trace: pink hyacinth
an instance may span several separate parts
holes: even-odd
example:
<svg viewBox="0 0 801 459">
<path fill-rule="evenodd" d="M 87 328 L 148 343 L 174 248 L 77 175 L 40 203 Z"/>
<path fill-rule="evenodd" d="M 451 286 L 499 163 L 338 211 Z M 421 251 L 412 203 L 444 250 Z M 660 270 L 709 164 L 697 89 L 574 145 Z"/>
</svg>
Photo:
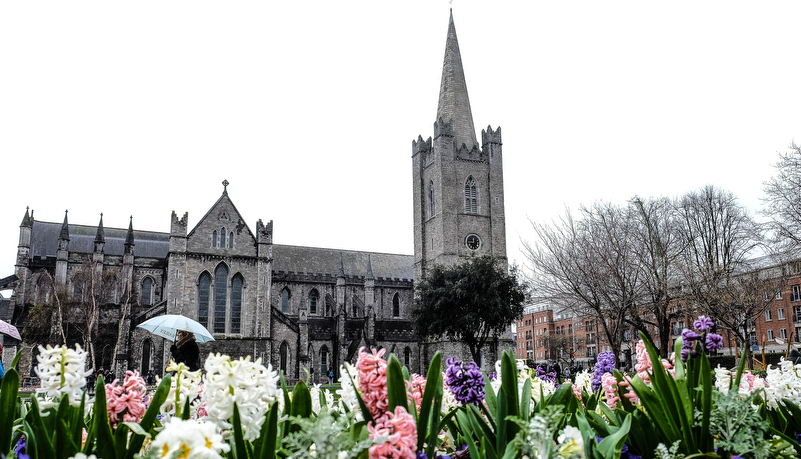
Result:
<svg viewBox="0 0 801 459">
<path fill-rule="evenodd" d="M 610 409 L 614 410 L 617 406 L 617 404 L 620 399 L 617 395 L 617 380 L 612 374 L 607 372 L 602 375 L 601 380 L 601 385 L 605 393 L 606 398 L 606 402 Z"/>
<path fill-rule="evenodd" d="M 418 412 L 420 411 L 422 402 L 423 395 L 425 390 L 426 380 L 424 377 L 418 374 L 414 374 L 411 383 L 411 397 L 414 401 Z"/>
<path fill-rule="evenodd" d="M 386 442 L 370 446 L 369 451 L 369 459 L 416 459 L 417 438 L 416 425 L 413 417 L 402 407 L 398 405 L 394 412 L 387 412 L 384 418 L 373 424 L 368 424 L 369 437 L 374 440 L 381 436 L 387 438 Z"/>
<path fill-rule="evenodd" d="M 118 378 L 105 386 L 108 412 L 111 426 L 114 427 L 120 422 L 139 422 L 145 413 L 146 407 L 144 401 L 144 397 L 146 393 L 146 385 L 144 380 L 140 376 L 137 371 L 126 371 L 126 377 L 121 384 Z"/>
<path fill-rule="evenodd" d="M 387 367 L 387 363 L 382 357 L 386 349 L 377 350 L 373 349 L 371 353 L 364 352 L 364 347 L 361 346 L 356 364 L 356 369 L 359 373 L 359 388 L 362 394 L 362 398 L 374 419 L 378 420 L 385 414 L 388 408 L 387 381 L 386 373 Z"/>
<path fill-rule="evenodd" d="M 619 393 L 622 393 L 624 397 L 628 399 L 630 403 L 634 405 L 638 404 L 639 400 L 637 396 L 633 390 L 630 383 L 632 379 L 627 376 L 623 376 L 623 380 L 618 383 L 619 387 L 628 389 L 624 392 L 621 388 Z"/>
<path fill-rule="evenodd" d="M 652 368 L 652 363 L 644 342 L 641 338 L 637 343 L 636 348 L 636 355 L 637 363 L 635 366 L 635 370 L 640 377 L 646 384 L 650 384 L 650 381 L 648 373 Z"/>
</svg>

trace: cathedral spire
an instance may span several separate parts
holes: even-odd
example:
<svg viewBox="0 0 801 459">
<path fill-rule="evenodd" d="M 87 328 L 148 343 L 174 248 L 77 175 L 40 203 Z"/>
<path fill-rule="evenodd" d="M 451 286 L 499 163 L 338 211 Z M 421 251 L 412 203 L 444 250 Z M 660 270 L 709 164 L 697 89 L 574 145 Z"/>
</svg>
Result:
<svg viewBox="0 0 801 459">
<path fill-rule="evenodd" d="M 371 257 L 369 253 L 368 255 L 367 266 L 366 279 L 374 279 L 374 277 L 371 264 Z"/>
<path fill-rule="evenodd" d="M 464 143 L 468 149 L 478 146 L 462 63 L 453 17 L 451 9 L 449 25 L 448 29 L 440 90 L 437 113 L 437 122 L 440 118 L 445 122 L 452 122 L 455 146 L 459 149 Z"/>
<path fill-rule="evenodd" d="M 61 230 L 60 232 L 59 239 L 65 240 L 69 241 L 69 231 L 68 220 L 67 216 L 68 212 L 69 211 L 65 210 L 65 215 Z"/>
<path fill-rule="evenodd" d="M 129 225 L 124 245 L 124 254 L 131 254 L 133 246 L 135 245 L 134 241 L 134 237 L 132 225 L 132 216 L 130 216 Z"/>
<path fill-rule="evenodd" d="M 337 277 L 345 278 L 344 266 L 343 262 L 342 253 L 340 253 L 339 267 L 338 270 Z"/>
<path fill-rule="evenodd" d="M 20 226 L 23 227 L 31 227 L 32 225 L 32 219 L 29 215 L 29 207 L 26 207 L 26 211 L 21 224 Z"/>
<path fill-rule="evenodd" d="M 103 219 L 103 215 L 101 212 L 100 217 L 100 219 L 94 242 L 99 243 L 104 243 L 105 241 L 104 234 Z"/>
</svg>

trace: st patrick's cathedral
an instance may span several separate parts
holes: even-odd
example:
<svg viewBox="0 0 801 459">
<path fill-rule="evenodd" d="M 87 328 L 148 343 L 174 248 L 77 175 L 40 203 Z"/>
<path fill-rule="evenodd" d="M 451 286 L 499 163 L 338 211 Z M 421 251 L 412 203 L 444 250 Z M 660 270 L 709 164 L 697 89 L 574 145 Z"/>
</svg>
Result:
<svg viewBox="0 0 801 459">
<path fill-rule="evenodd" d="M 37 351 L 29 345 L 38 342 L 60 342 L 55 329 L 54 303 L 59 302 L 79 308 L 92 298 L 100 298 L 99 324 L 94 342 L 95 367 L 112 368 L 118 376 L 128 369 L 162 374 L 169 357 L 169 342 L 136 326 L 149 318 L 164 314 L 181 314 L 200 322 L 212 333 L 216 341 L 200 344 L 201 356 L 216 351 L 236 357 L 251 355 L 283 371 L 289 383 L 310 374 L 313 382 L 325 382 L 330 369 L 337 379 L 341 363 L 354 360 L 360 346 L 386 348 L 413 372 L 422 372 L 438 349 L 446 355 L 463 354 L 455 343 L 422 341 L 412 331 L 411 312 L 414 296 L 413 285 L 434 264 L 449 265 L 476 255 L 490 255 L 506 262 L 506 248 L 501 130 L 488 127 L 477 141 L 452 14 L 448 27 L 437 112 L 432 137 L 412 141 L 414 224 L 414 255 L 390 254 L 285 245 L 273 240 L 273 221 L 244 222 L 224 181 L 221 196 L 193 227 L 186 214 L 172 213 L 168 232 L 137 231 L 132 220 L 127 229 L 104 227 L 102 219 L 91 225 L 70 222 L 66 213 L 63 222 L 38 221 L 27 209 L 21 223 L 15 274 L 5 279 L 14 287 L 6 315 L 23 333 L 24 344 L 6 341 L 6 356 L 24 346 L 20 372 L 26 373 Z M 66 341 L 82 343 L 80 326 L 64 320 Z M 48 310 L 43 331 L 34 337 L 35 323 Z M 494 361 L 500 346 L 485 350 L 487 365 Z"/>
</svg>

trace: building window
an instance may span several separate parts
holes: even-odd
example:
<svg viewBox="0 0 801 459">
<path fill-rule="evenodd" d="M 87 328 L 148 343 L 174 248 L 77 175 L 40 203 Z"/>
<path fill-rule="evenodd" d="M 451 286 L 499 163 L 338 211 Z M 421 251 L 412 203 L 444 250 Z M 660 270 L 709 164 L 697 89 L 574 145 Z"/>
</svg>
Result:
<svg viewBox="0 0 801 459">
<path fill-rule="evenodd" d="M 227 295 L 227 288 L 228 270 L 226 266 L 221 263 L 215 271 L 214 286 L 214 300 L 213 327 L 214 333 L 225 333 L 225 326 Z"/>
<path fill-rule="evenodd" d="M 328 378 L 328 350 L 326 346 L 322 346 L 320 354 L 320 371 L 324 378 Z"/>
<path fill-rule="evenodd" d="M 781 290 L 780 290 L 776 292 L 776 294 L 775 299 L 780 300 L 782 299 L 782 294 Z"/>
<path fill-rule="evenodd" d="M 214 230 L 212 234 L 212 247 L 217 247 L 217 242 L 218 234 L 216 230 Z"/>
<path fill-rule="evenodd" d="M 141 370 L 141 375 L 147 375 L 152 368 L 151 356 L 153 347 L 152 342 L 147 338 L 143 343 L 142 347 Z"/>
<path fill-rule="evenodd" d="M 312 314 L 316 314 L 317 312 L 317 305 L 319 297 L 319 294 L 316 289 L 312 289 L 309 295 L 309 313 Z"/>
<path fill-rule="evenodd" d="M 229 233 L 228 246 L 229 248 L 233 248 L 233 232 L 231 232 Z"/>
<path fill-rule="evenodd" d="M 153 298 L 153 279 L 149 277 L 145 277 L 142 282 L 141 290 L 140 295 L 140 305 L 151 305 Z"/>
<path fill-rule="evenodd" d="M 230 332 L 236 334 L 241 333 L 241 316 L 243 292 L 243 280 L 242 276 L 237 274 L 233 279 L 232 283 L 231 302 L 231 325 Z"/>
<path fill-rule="evenodd" d="M 772 329 L 768 329 L 767 332 L 767 337 L 768 341 L 774 341 L 774 334 Z"/>
<path fill-rule="evenodd" d="M 198 290 L 198 317 L 200 324 L 207 328 L 209 327 L 208 319 L 210 295 L 211 277 L 206 271 L 199 277 Z"/>
<path fill-rule="evenodd" d="M 783 308 L 777 308 L 777 316 L 778 320 L 783 320 L 785 319 L 784 312 Z"/>
<path fill-rule="evenodd" d="M 792 288 L 791 297 L 791 301 L 800 301 L 801 299 L 801 286 L 797 285 L 793 285 Z"/>
<path fill-rule="evenodd" d="M 392 301 L 393 305 L 393 317 L 399 317 L 400 315 L 399 295 L 396 292 L 395 294 Z"/>
<path fill-rule="evenodd" d="M 768 310 L 765 310 L 765 321 L 767 322 L 772 321 L 772 317 L 771 312 L 768 308 Z"/>
<path fill-rule="evenodd" d="M 465 195 L 465 212 L 474 214 L 478 213 L 477 198 L 477 184 L 475 180 L 472 175 L 467 178 L 465 185 L 464 191 Z"/>
<path fill-rule="evenodd" d="M 411 351 L 409 347 L 404 348 L 404 364 L 408 369 L 411 365 Z"/>
<path fill-rule="evenodd" d="M 786 328 L 780 328 L 780 338 L 783 339 L 787 339 L 787 332 Z"/>
<path fill-rule="evenodd" d="M 281 290 L 281 312 L 285 313 L 289 313 L 290 309 L 289 305 L 290 293 L 289 289 L 285 288 Z"/>
<path fill-rule="evenodd" d="M 282 373 L 288 376 L 287 372 L 289 360 L 289 348 L 286 342 L 282 342 L 279 349 L 279 368 Z"/>
<path fill-rule="evenodd" d="M 430 181 L 428 188 L 428 203 L 429 219 L 435 216 L 435 210 L 434 190 L 434 186 L 433 181 Z"/>
</svg>

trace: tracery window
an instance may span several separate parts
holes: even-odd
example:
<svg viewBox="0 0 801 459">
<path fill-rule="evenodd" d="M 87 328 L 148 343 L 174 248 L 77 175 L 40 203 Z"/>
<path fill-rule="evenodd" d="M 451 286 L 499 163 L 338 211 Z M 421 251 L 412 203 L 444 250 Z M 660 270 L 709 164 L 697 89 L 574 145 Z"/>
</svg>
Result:
<svg viewBox="0 0 801 459">
<path fill-rule="evenodd" d="M 281 311 L 284 313 L 289 313 L 290 308 L 289 305 L 290 292 L 288 288 L 285 287 L 281 292 Z"/>
<path fill-rule="evenodd" d="M 399 296 L 396 292 L 395 294 L 392 301 L 393 307 L 393 311 L 392 313 L 393 317 L 399 317 L 400 315 L 400 311 Z"/>
<path fill-rule="evenodd" d="M 200 324 L 207 328 L 209 327 L 208 320 L 211 280 L 211 276 L 208 272 L 204 272 L 199 278 L 198 289 L 198 320 Z"/>
<path fill-rule="evenodd" d="M 312 314 L 316 314 L 317 312 L 317 306 L 319 297 L 319 293 L 316 289 L 312 289 L 310 293 L 309 294 L 309 313 Z"/>
<path fill-rule="evenodd" d="M 241 316 L 243 292 L 243 279 L 241 275 L 237 274 L 232 281 L 231 304 L 231 322 L 230 333 L 236 334 L 241 333 Z"/>
<path fill-rule="evenodd" d="M 214 333 L 225 333 L 225 327 L 227 295 L 227 289 L 228 269 L 224 264 L 220 264 L 215 271 L 214 286 L 214 317 L 213 329 Z"/>
<path fill-rule="evenodd" d="M 153 305 L 153 297 L 154 283 L 152 277 L 145 277 L 142 282 L 140 294 L 140 305 Z"/>
<path fill-rule="evenodd" d="M 477 183 L 471 174 L 467 179 L 465 183 L 464 193 L 465 195 L 465 212 L 474 214 L 478 213 L 478 209 L 477 198 L 478 195 L 477 190 Z"/>
</svg>

